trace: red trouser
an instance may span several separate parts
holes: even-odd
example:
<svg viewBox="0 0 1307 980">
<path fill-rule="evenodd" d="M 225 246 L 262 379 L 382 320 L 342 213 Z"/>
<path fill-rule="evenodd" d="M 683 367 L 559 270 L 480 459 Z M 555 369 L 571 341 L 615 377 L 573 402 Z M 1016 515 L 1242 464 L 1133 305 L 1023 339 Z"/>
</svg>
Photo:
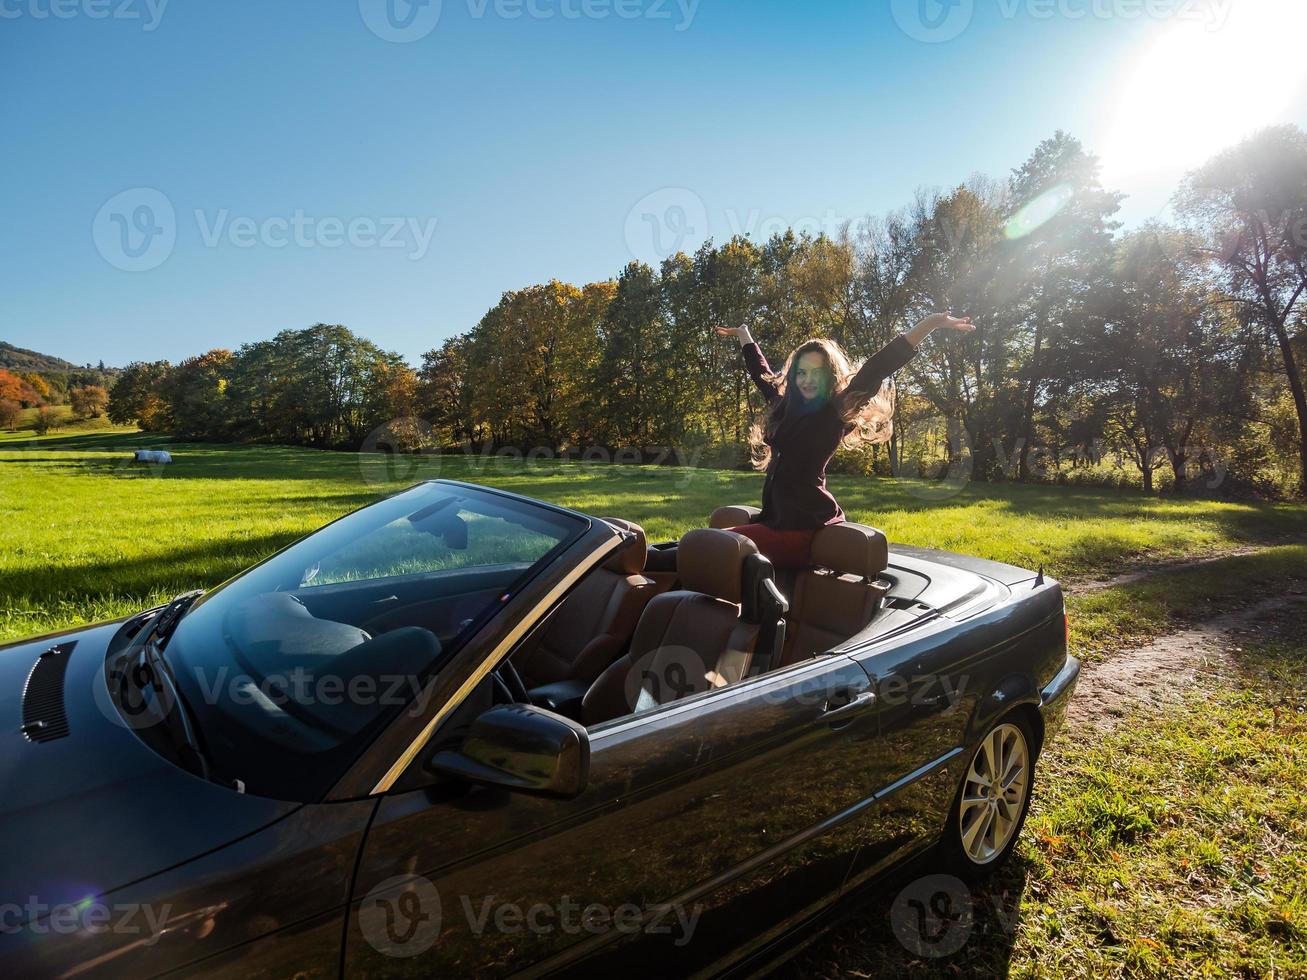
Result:
<svg viewBox="0 0 1307 980">
<path fill-rule="evenodd" d="M 778 530 L 759 523 L 754 523 L 728 528 L 753 540 L 761 552 L 778 568 L 796 568 L 809 566 L 811 542 L 817 529 Z"/>
</svg>

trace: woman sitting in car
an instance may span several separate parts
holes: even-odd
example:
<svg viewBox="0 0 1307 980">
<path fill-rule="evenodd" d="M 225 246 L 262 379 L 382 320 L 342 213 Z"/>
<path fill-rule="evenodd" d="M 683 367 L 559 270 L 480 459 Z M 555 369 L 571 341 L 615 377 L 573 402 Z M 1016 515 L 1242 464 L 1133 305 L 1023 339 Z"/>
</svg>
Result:
<svg viewBox="0 0 1307 980">
<path fill-rule="evenodd" d="M 765 470 L 761 512 L 755 522 L 731 528 L 752 539 L 777 568 L 807 566 L 813 534 L 823 526 L 844 521 L 844 513 L 826 486 L 826 468 L 837 448 L 888 441 L 893 428 L 894 390 L 888 378 L 913 357 L 919 344 L 938 328 L 969 332 L 975 329 L 969 318 L 939 313 L 927 317 L 873 355 L 855 372 L 843 350 L 835 342 L 819 338 L 807 340 L 790 353 L 781 372 L 773 372 L 747 326 L 715 328 L 719 335 L 738 337 L 748 373 L 769 404 L 762 421 L 753 428 L 751 440 L 756 468 Z"/>
</svg>

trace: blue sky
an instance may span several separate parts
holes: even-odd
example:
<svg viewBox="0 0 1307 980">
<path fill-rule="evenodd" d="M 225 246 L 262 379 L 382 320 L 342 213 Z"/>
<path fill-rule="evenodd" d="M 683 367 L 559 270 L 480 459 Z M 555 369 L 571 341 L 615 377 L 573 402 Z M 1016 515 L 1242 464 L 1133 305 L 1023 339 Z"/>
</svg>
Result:
<svg viewBox="0 0 1307 980">
<path fill-rule="evenodd" d="M 1159 38 L 1187 31 L 1198 54 L 1224 56 L 1232 4 L 1262 3 L 1291 18 L 1301 0 L 1146 0 L 1060 0 L 896 0 L 810 3 L 721 0 L 445 0 L 411 8 L 405 0 L 201 3 L 186 0 L 0 0 L 0 77 L 4 234 L 0 238 L 0 339 L 81 362 L 184 357 L 321 321 L 339 322 L 410 359 L 474 324 L 502 291 L 555 277 L 579 283 L 614 276 L 627 261 L 739 231 L 761 237 L 786 223 L 817 229 L 904 205 L 919 186 L 950 186 L 977 172 L 1003 177 L 1059 126 L 1112 159 L 1110 184 L 1131 195 L 1123 215 L 1132 224 L 1161 212 L 1175 180 L 1206 149 L 1237 137 L 1254 122 L 1307 121 L 1307 91 L 1297 68 L 1283 78 L 1275 102 L 1252 114 L 1230 105 L 1215 119 L 1179 72 L 1198 71 L 1185 46 L 1153 57 Z M 1276 59 L 1231 40 L 1228 70 Z"/>
</svg>

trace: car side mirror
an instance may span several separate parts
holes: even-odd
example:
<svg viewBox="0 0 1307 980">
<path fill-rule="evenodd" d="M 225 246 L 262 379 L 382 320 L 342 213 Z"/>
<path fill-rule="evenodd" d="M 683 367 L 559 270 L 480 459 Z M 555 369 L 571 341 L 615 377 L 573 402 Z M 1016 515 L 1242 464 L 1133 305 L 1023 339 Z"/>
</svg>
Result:
<svg viewBox="0 0 1307 980">
<path fill-rule="evenodd" d="M 479 783 L 553 796 L 574 797 L 584 789 L 588 780 L 590 752 L 588 734 L 584 727 L 564 717 L 531 705 L 512 704 L 495 706 L 485 711 L 473 721 L 460 749 L 436 752 L 429 760 L 428 769 Z"/>
</svg>

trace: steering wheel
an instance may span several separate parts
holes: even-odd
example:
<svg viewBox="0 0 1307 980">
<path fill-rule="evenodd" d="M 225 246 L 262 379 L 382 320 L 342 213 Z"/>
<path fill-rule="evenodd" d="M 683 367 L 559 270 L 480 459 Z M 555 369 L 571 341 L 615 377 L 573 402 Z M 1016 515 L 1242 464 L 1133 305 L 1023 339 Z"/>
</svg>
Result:
<svg viewBox="0 0 1307 980">
<path fill-rule="evenodd" d="M 492 672 L 496 679 L 505 686 L 515 702 L 529 704 L 531 700 L 526 686 L 520 675 L 511 661 L 506 659 Z"/>
</svg>

